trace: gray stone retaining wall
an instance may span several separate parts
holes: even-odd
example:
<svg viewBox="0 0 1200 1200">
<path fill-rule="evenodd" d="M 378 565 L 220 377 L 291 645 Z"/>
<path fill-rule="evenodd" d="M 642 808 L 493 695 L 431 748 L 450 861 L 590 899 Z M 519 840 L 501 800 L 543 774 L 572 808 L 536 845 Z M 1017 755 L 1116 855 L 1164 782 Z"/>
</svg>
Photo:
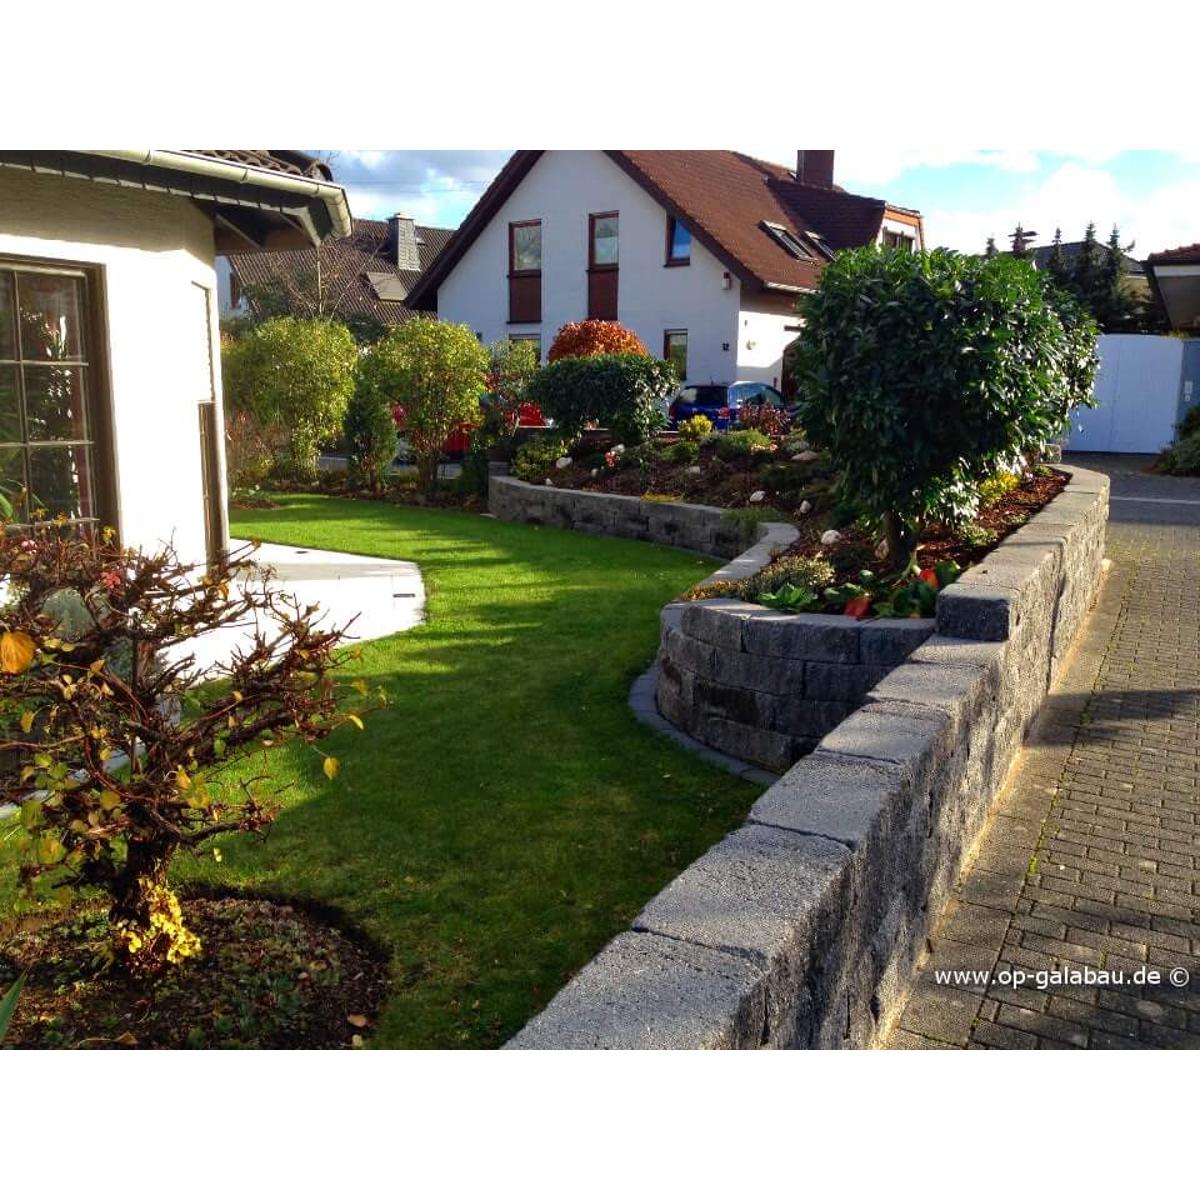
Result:
<svg viewBox="0 0 1200 1200">
<path fill-rule="evenodd" d="M 758 527 L 752 522 L 730 520 L 725 509 L 704 505 L 650 501 L 636 497 L 559 488 L 523 482 L 511 476 L 493 476 L 489 479 L 488 510 L 499 519 L 541 524 L 674 546 L 723 560 L 735 558 L 759 540 Z"/>
<path fill-rule="evenodd" d="M 1077 469 L 1066 490 L 1020 531 L 939 595 L 936 631 L 872 688 L 864 702 L 758 799 L 747 821 L 674 880 L 508 1044 L 515 1048 L 654 1048 L 863 1047 L 879 1041 L 902 1006 L 918 956 L 1046 692 L 1094 600 L 1101 576 L 1108 497 L 1108 478 Z M 745 643 L 737 651 L 771 658 L 772 638 L 808 638 L 767 623 Z M 815 635 L 832 655 L 835 635 Z"/>
</svg>

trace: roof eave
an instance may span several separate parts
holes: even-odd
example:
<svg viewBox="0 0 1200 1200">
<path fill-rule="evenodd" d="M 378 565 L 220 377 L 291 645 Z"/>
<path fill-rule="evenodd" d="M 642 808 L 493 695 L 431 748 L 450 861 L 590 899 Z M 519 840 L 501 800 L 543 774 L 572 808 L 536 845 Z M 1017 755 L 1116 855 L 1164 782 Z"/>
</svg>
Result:
<svg viewBox="0 0 1200 1200">
<path fill-rule="evenodd" d="M 313 244 L 331 236 L 347 236 L 352 228 L 350 212 L 344 189 L 340 185 L 304 176 L 294 176 L 180 151 L 144 150 L 93 150 L 85 151 L 0 151 L 0 166 L 160 192 L 186 195 L 203 204 L 278 213 L 299 225 Z M 201 186 L 189 184 L 189 180 L 205 181 Z"/>
</svg>

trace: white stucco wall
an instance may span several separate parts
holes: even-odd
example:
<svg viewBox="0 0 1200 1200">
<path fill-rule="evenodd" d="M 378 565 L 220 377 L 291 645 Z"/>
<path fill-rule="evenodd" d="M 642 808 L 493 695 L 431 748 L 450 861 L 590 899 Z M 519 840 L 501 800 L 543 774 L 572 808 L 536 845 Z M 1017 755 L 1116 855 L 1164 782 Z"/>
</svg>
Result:
<svg viewBox="0 0 1200 1200">
<path fill-rule="evenodd" d="M 799 334 L 800 319 L 794 309 L 799 296 L 770 293 L 750 293 L 747 289 L 743 294 L 738 320 L 737 364 L 736 375 L 737 379 L 764 382 L 778 388 L 782 382 L 782 358 L 784 350 Z"/>
<path fill-rule="evenodd" d="M 119 529 L 125 543 L 152 548 L 169 541 L 185 561 L 204 561 L 205 543 L 198 404 L 209 389 L 208 361 L 214 363 L 212 386 L 217 400 L 220 477 L 224 482 L 217 309 L 212 225 L 196 205 L 185 198 L 0 168 L 0 255 L 64 260 L 103 267 L 115 451 L 118 481 Z"/>
<path fill-rule="evenodd" d="M 488 343 L 510 334 L 540 333 L 544 354 L 561 324 L 587 318 L 588 215 L 617 210 L 620 215 L 618 319 L 641 337 L 651 354 L 662 355 L 664 330 L 688 330 L 688 379 L 693 382 L 726 381 L 736 377 L 739 285 L 736 278 L 724 289 L 725 267 L 693 238 L 690 266 L 665 268 L 666 212 L 601 151 L 553 151 L 544 153 L 438 289 L 438 314 L 445 320 L 469 325 Z M 508 325 L 508 223 L 536 219 L 542 222 L 542 320 L 540 325 Z"/>
</svg>

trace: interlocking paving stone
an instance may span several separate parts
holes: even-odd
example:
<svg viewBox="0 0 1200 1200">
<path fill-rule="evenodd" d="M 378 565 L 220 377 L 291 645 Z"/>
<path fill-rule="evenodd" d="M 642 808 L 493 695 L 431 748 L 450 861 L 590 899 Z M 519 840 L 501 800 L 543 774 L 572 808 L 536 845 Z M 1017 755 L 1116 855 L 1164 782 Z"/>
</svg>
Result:
<svg viewBox="0 0 1200 1200">
<path fill-rule="evenodd" d="M 1144 475 L 1149 459 L 1102 455 L 1079 463 L 1114 477 L 1106 552 L 1114 563 L 1099 600 L 1040 715 L 970 867 L 948 903 L 932 940 L 933 954 L 922 968 L 888 1044 L 900 1048 L 1200 1048 L 1200 504 L 1200 482 Z M 934 969 L 979 967 L 982 944 L 999 951 L 1001 968 L 1052 971 L 1059 968 L 1162 972 L 1158 984 L 1128 978 L 1119 986 L 1066 981 L 1015 987 L 992 983 L 977 1009 L 975 991 L 937 985 Z M 1179 967 L 1191 973 L 1187 987 L 1171 986 L 1166 974 Z M 1119 499 L 1140 494 L 1191 503 L 1138 503 Z"/>
</svg>

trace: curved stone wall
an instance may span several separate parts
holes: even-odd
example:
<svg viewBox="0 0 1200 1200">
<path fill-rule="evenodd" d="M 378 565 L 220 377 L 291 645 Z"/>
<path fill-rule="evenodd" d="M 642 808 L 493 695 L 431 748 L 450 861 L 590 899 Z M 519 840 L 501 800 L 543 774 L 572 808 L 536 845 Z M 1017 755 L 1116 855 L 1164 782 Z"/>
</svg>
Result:
<svg viewBox="0 0 1200 1200">
<path fill-rule="evenodd" d="M 759 797 L 747 820 L 670 884 L 508 1044 L 514 1048 L 655 1048 L 862 1047 L 879 1041 L 903 1005 L 916 961 L 1046 693 L 1093 603 L 1102 575 L 1109 479 L 1094 473 L 1066 468 L 1073 476 L 1063 493 L 983 561 L 939 594 L 935 631 L 868 692 L 863 703 Z M 766 650 L 819 636 L 828 653 L 850 653 L 832 634 L 810 634 L 812 622 L 783 623 L 729 611 L 713 628 L 740 630 L 738 638 L 723 632 L 735 654 L 785 659 Z M 713 618 L 699 615 L 679 631 L 694 639 Z"/>
</svg>

